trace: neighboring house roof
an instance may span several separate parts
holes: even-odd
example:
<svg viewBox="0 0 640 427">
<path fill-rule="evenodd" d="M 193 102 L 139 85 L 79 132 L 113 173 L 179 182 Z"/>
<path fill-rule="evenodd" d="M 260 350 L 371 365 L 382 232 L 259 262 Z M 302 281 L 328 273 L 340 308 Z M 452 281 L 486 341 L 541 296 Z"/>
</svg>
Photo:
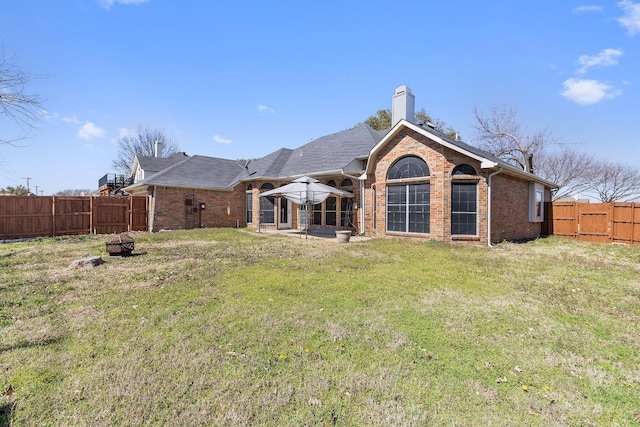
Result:
<svg viewBox="0 0 640 427">
<path fill-rule="evenodd" d="M 127 191 L 146 186 L 157 186 L 202 189 L 230 190 L 238 181 L 238 176 L 245 169 L 234 160 L 195 155 L 187 158 L 145 179 L 126 188 Z"/>
<path fill-rule="evenodd" d="M 480 162 L 483 169 L 497 169 L 501 168 L 504 173 L 518 176 L 528 181 L 532 181 L 537 182 L 552 188 L 557 188 L 557 185 L 548 181 L 542 179 L 531 173 L 527 172 L 516 166 L 510 164 L 490 153 L 457 140 L 425 125 L 418 125 L 402 119 L 375 145 L 370 152 L 365 173 L 371 173 L 375 163 L 370 161 L 381 148 L 385 145 L 404 128 L 410 129 L 450 149 Z"/>
<path fill-rule="evenodd" d="M 138 166 L 145 171 L 146 176 L 150 176 L 151 174 L 156 173 L 182 161 L 189 156 L 185 152 L 180 152 L 168 157 L 162 157 L 135 155 L 131 173 L 135 175 Z"/>
</svg>

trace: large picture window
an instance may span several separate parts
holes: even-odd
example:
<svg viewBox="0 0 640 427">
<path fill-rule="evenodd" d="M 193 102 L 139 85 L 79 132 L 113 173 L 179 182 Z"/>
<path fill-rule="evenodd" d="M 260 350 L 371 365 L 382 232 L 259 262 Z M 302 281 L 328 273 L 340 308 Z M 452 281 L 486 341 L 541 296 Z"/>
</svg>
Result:
<svg viewBox="0 0 640 427">
<path fill-rule="evenodd" d="M 452 173 L 453 178 L 451 200 L 451 235 L 477 235 L 477 174 L 474 168 L 467 164 L 462 164 L 455 167 Z"/>
<path fill-rule="evenodd" d="M 260 222 L 266 224 L 271 224 L 275 223 L 275 197 L 260 197 Z M 269 190 L 274 189 L 273 185 L 269 183 L 264 183 L 260 188 L 261 191 L 265 191 Z"/>
<path fill-rule="evenodd" d="M 452 235 L 477 235 L 477 183 L 458 183 L 454 182 L 452 185 L 452 209 L 451 231 Z"/>
<path fill-rule="evenodd" d="M 387 231 L 411 233 L 430 233 L 430 182 L 423 182 L 429 180 L 429 166 L 420 158 L 416 156 L 408 156 L 400 159 L 391 166 L 387 175 Z M 408 183 L 394 183 L 394 180 L 404 180 L 411 179 Z M 418 180 L 414 178 L 424 178 L 424 180 Z"/>
</svg>

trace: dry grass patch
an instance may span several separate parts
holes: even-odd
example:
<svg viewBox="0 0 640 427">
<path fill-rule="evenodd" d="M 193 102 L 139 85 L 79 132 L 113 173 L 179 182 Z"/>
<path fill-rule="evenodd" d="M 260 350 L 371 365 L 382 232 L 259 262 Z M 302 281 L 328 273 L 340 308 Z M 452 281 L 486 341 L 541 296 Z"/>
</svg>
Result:
<svg viewBox="0 0 640 427">
<path fill-rule="evenodd" d="M 524 244 L 503 244 L 494 249 L 375 239 L 341 246 L 329 241 L 263 235 L 239 230 L 194 230 L 134 235 L 139 256 L 109 260 L 97 269 L 67 269 L 72 259 L 104 253 L 105 236 L 0 245 L 0 334 L 0 393 L 12 385 L 16 392 L 0 398 L 0 423 L 19 425 L 350 425 L 632 425 L 640 408 L 640 373 L 638 248 L 580 243 L 553 238 Z"/>
</svg>

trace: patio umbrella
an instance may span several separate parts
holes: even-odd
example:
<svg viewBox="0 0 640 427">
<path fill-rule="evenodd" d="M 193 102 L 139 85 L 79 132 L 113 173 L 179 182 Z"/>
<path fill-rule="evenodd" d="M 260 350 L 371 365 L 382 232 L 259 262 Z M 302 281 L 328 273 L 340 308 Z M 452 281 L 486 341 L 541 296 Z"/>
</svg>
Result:
<svg viewBox="0 0 640 427">
<path fill-rule="evenodd" d="M 283 197 L 301 206 L 307 206 L 307 226 L 308 224 L 308 218 L 309 206 L 321 203 L 332 195 L 349 198 L 355 196 L 351 193 L 321 183 L 317 180 L 304 175 L 290 183 L 278 188 L 261 193 L 259 197 Z"/>
</svg>

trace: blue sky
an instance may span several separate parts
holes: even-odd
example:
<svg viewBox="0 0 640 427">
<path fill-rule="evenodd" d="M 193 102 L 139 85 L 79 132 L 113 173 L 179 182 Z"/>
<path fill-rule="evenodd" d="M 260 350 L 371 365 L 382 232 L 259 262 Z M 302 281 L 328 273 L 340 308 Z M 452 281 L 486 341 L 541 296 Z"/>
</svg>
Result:
<svg viewBox="0 0 640 427">
<path fill-rule="evenodd" d="M 25 90 L 41 97 L 46 112 L 33 130 L 14 145 L 0 144 L 0 187 L 26 185 L 25 176 L 44 196 L 65 189 L 96 189 L 99 177 L 111 172 L 119 137 L 140 125 L 163 129 L 185 153 L 235 159 L 259 157 L 283 147 L 294 148 L 318 137 L 352 127 L 380 109 L 390 108 L 395 87 L 407 84 L 416 96 L 416 105 L 459 130 L 464 141 L 473 143 L 473 107 L 485 110 L 502 103 L 516 108 L 523 127 L 533 130 L 547 128 L 555 137 L 602 158 L 640 166 L 640 1 L 471 1 L 295 1 L 55 0 L 2 0 L 0 7 L 0 34 L 5 58 L 36 77 Z M 0 118 L 2 138 L 18 136 L 21 130 Z"/>
</svg>

